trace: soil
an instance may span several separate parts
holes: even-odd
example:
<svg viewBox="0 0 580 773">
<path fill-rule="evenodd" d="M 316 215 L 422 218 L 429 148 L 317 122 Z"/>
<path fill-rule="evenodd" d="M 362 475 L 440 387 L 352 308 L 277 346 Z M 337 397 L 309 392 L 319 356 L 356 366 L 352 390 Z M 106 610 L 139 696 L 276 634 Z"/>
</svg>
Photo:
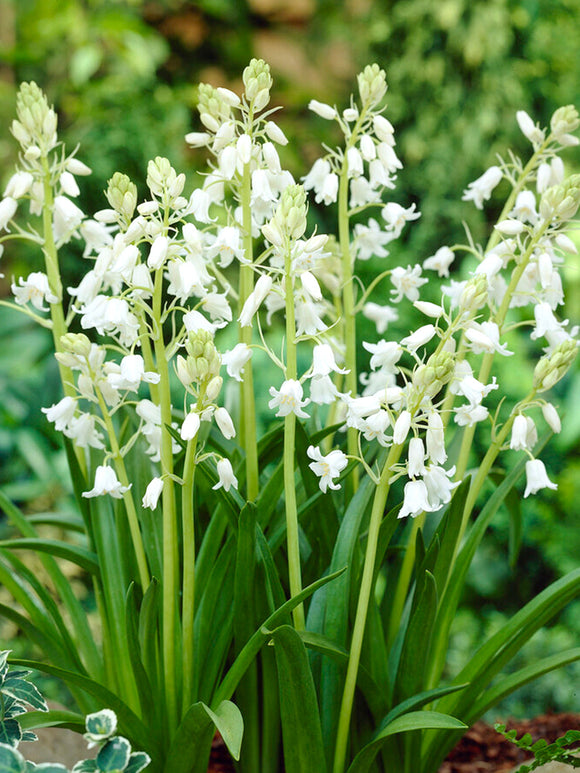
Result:
<svg viewBox="0 0 580 773">
<path fill-rule="evenodd" d="M 513 744 L 507 741 L 488 724 L 478 721 L 465 735 L 453 750 L 440 768 L 439 773 L 508 773 L 530 758 Z M 518 739 L 525 733 L 530 733 L 534 741 L 544 737 L 550 744 L 569 730 L 580 730 L 580 714 L 567 714 L 546 714 L 530 720 L 509 720 L 505 722 L 507 729 L 516 728 Z M 209 773 L 233 773 L 234 767 L 222 742 L 216 737 L 212 749 Z M 569 766 L 554 766 L 545 767 L 545 773 L 554 773 L 574 770 Z M 538 773 L 544 768 L 538 768 Z"/>
</svg>

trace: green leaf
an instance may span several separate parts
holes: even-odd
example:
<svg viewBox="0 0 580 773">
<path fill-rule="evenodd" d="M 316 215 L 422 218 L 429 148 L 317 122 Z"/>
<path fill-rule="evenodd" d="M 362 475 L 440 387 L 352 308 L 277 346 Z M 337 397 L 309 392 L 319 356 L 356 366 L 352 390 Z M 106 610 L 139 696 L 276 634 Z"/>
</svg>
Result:
<svg viewBox="0 0 580 773">
<path fill-rule="evenodd" d="M 287 773 L 325 773 L 326 763 L 317 700 L 307 655 L 303 642 L 297 632 L 289 626 L 278 627 L 272 634 L 277 664 L 285 767 Z"/>
<path fill-rule="evenodd" d="M 163 769 L 167 773 L 206 773 L 211 745 L 215 727 L 219 730 L 232 756 L 239 759 L 243 728 L 243 722 L 241 714 L 235 705 L 229 701 L 222 701 L 213 712 L 204 702 L 198 702 L 190 706 L 183 718 L 173 738 Z M 192 769 L 192 759 L 195 761 Z"/>
<path fill-rule="evenodd" d="M 73 545 L 56 540 L 52 540 L 37 538 L 15 538 L 13 539 L 0 541 L 0 548 L 4 548 L 12 550 L 24 549 L 28 549 L 47 553 L 55 557 L 61 558 L 70 561 L 82 568 L 90 574 L 98 577 L 100 572 L 97 555 L 93 552 L 81 546 Z"/>
<path fill-rule="evenodd" d="M 130 756 L 129 761 L 125 769 L 124 773 L 140 773 L 151 761 L 150 757 L 144 752 L 133 752 Z"/>
<path fill-rule="evenodd" d="M 18 718 L 23 729 L 39 729 L 49 727 L 60 727 L 72 730 L 79 733 L 83 733 L 85 726 L 85 716 L 75 712 L 63 710 L 51 710 L 47 711 L 31 711 L 24 714 Z"/>
<path fill-rule="evenodd" d="M 451 716 L 432 711 L 418 711 L 408 713 L 398 717 L 377 733 L 371 742 L 364 747 L 356 756 L 348 769 L 347 773 L 367 773 L 386 739 L 395 734 L 426 729 L 448 729 L 465 730 L 468 726 Z"/>
<path fill-rule="evenodd" d="M 63 764 L 57 763 L 41 763 L 36 765 L 35 770 L 34 768 L 35 773 L 69 773 L 68 769 Z"/>
<path fill-rule="evenodd" d="M 243 734 L 244 730 L 244 724 L 241 712 L 235 704 L 225 699 L 214 712 L 208 707 L 204 705 L 204 707 L 220 734 L 229 752 L 236 761 L 239 760 Z"/>
<path fill-rule="evenodd" d="M 10 746 L 0 742 L 0 773 L 26 773 L 27 768 L 25 759 L 18 751 Z"/>
<path fill-rule="evenodd" d="M 115 713 L 108 709 L 104 709 L 87 716 L 85 725 L 87 734 L 91 735 L 91 740 L 97 742 L 101 742 L 106 740 L 116 733 L 117 727 L 117 719 Z"/>
<path fill-rule="evenodd" d="M 112 773 L 116 771 L 123 771 L 129 761 L 131 750 L 131 745 L 127 739 L 120 737 L 116 737 L 106 742 L 97 755 L 96 760 L 98 768 L 105 773 Z"/>
<path fill-rule="evenodd" d="M 232 695 L 244 673 L 263 645 L 271 636 L 271 629 L 286 619 L 288 614 L 297 606 L 326 584 L 331 582 L 338 578 L 346 570 L 342 569 L 320 579 L 308 586 L 298 594 L 287 601 L 268 617 L 261 627 L 255 632 L 239 654 L 223 679 L 214 697 L 214 704 L 228 698 Z"/>
<path fill-rule="evenodd" d="M 2 692 L 10 696 L 16 700 L 26 704 L 38 710 L 47 712 L 48 708 L 45 700 L 34 684 L 9 673 L 7 678 L 2 686 Z"/>
<path fill-rule="evenodd" d="M 5 719 L 0 721 L 0 743 L 7 744 L 16 747 L 21 740 L 22 734 L 19 722 L 14 719 Z"/>
<path fill-rule="evenodd" d="M 465 720 L 469 722 L 481 716 L 490 709 L 516 690 L 544 674 L 573 662 L 580 660 L 580 648 L 575 648 L 541 659 L 513 673 L 503 677 L 498 684 L 485 691 L 476 701 Z"/>
</svg>

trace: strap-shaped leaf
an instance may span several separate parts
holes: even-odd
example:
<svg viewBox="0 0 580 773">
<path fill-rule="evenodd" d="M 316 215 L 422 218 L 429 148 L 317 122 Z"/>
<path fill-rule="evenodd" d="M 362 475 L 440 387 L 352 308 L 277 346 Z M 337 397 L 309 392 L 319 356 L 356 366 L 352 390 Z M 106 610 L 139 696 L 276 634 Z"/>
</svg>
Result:
<svg viewBox="0 0 580 773">
<path fill-rule="evenodd" d="M 85 716 L 76 712 L 64 710 L 50 710 L 48 711 L 33 711 L 27 712 L 19 717 L 19 721 L 23 729 L 39 729 L 47 727 L 59 727 L 81 733 L 85 730 Z"/>
<path fill-rule="evenodd" d="M 73 545 L 56 540 L 51 540 L 39 538 L 16 538 L 9 540 L 4 540 L 0 541 L 0 548 L 4 548 L 13 550 L 26 549 L 47 553 L 53 556 L 67 560 L 77 565 L 92 575 L 99 576 L 100 570 L 97 555 L 92 551 L 78 545 Z"/>
<path fill-rule="evenodd" d="M 408 713 L 398 717 L 377 733 L 373 740 L 362 749 L 356 756 L 348 769 L 347 773 L 367 773 L 386 739 L 395 734 L 426 729 L 450 729 L 465 730 L 468 726 L 455 718 L 438 712 L 430 711 L 419 711 Z"/>
<path fill-rule="evenodd" d="M 314 685 L 304 644 L 296 631 L 291 626 L 281 626 L 271 633 L 274 643 L 278 676 L 285 768 L 288 773 L 324 773 L 326 766 L 318 706 Z"/>
</svg>

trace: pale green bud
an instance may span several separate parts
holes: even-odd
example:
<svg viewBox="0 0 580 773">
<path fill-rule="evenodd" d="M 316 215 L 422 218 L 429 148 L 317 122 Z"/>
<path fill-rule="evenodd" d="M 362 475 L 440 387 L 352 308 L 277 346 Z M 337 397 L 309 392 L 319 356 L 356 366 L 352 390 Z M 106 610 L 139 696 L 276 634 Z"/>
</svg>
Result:
<svg viewBox="0 0 580 773">
<path fill-rule="evenodd" d="M 55 112 L 48 104 L 46 97 L 35 82 L 21 84 L 17 97 L 17 120 L 12 123 L 12 133 L 25 149 L 30 144 L 36 144 L 44 153 L 53 148 L 57 140 L 57 116 Z"/>
<path fill-rule="evenodd" d="M 223 378 L 220 376 L 214 376 L 208 384 L 206 390 L 206 397 L 209 402 L 214 402 L 218 397 L 222 387 L 223 383 Z"/>
<path fill-rule="evenodd" d="M 277 228 L 281 233 L 286 234 L 291 238 L 298 239 L 304 234 L 307 224 L 307 217 L 306 194 L 303 186 L 295 184 L 287 186 L 284 191 L 279 204 L 272 221 L 273 226 Z"/>
<path fill-rule="evenodd" d="M 553 134 L 559 139 L 562 135 L 569 134 L 577 130 L 580 126 L 580 118 L 577 110 L 572 104 L 558 108 L 553 114 L 550 122 L 550 126 Z"/>
<path fill-rule="evenodd" d="M 567 178 L 562 184 L 550 187 L 543 194 L 541 198 L 539 207 L 541 216 L 545 220 L 550 220 L 554 218 L 564 221 L 572 219 L 576 213 L 580 204 L 580 174 L 574 174 Z"/>
<path fill-rule="evenodd" d="M 371 65 L 367 65 L 363 71 L 357 77 L 359 92 L 363 104 L 377 105 L 383 98 L 387 90 L 386 76 L 385 71 L 380 68 L 377 63 Z"/>
<path fill-rule="evenodd" d="M 205 381 L 211 381 L 214 377 L 219 376 L 219 372 L 221 367 L 221 358 L 214 344 L 212 334 L 204 330 L 197 330 L 189 334 L 186 344 L 186 349 L 189 355 L 187 367 L 192 376 L 192 380 L 198 383 Z"/>
<path fill-rule="evenodd" d="M 60 343 L 62 348 L 65 352 L 74 354 L 80 356 L 88 357 L 91 350 L 91 341 L 87 336 L 83 334 L 68 333 L 60 337 Z"/>
<path fill-rule="evenodd" d="M 486 304 L 488 295 L 488 286 L 487 277 L 482 273 L 474 276 L 467 282 L 461 294 L 459 301 L 459 308 L 461 312 L 470 312 L 475 311 L 481 308 Z"/>
<path fill-rule="evenodd" d="M 246 99 L 252 105 L 257 112 L 262 109 L 269 103 L 269 93 L 272 86 L 272 80 L 269 65 L 261 59 L 252 59 L 249 64 L 244 70 L 243 77 Z"/>
<path fill-rule="evenodd" d="M 137 189 L 135 184 L 131 182 L 130 178 L 126 175 L 117 171 L 108 182 L 108 188 L 106 192 L 106 196 L 109 203 L 113 209 L 129 221 L 131 220 L 137 203 Z"/>
<path fill-rule="evenodd" d="M 203 83 L 199 85 L 198 94 L 198 110 L 200 114 L 200 118 L 205 127 L 214 133 L 218 131 L 222 123 L 226 122 L 231 117 L 231 107 L 227 100 L 220 96 L 218 90 L 208 84 Z"/>
<path fill-rule="evenodd" d="M 193 362 L 192 358 L 185 358 L 181 355 L 178 355 L 176 361 L 176 369 L 177 375 L 182 384 L 186 387 L 190 386 L 194 380 L 194 375 L 190 367 Z"/>
<path fill-rule="evenodd" d="M 446 383 L 450 381 L 453 376 L 454 370 L 454 356 L 449 352 L 443 351 L 432 355 L 426 363 L 417 367 L 413 374 L 413 385 L 427 396 L 432 397 L 436 395 Z"/>
<path fill-rule="evenodd" d="M 541 358 L 537 364 L 534 371 L 534 388 L 539 392 L 548 390 L 556 384 L 566 373 L 569 369 L 576 356 L 578 348 L 578 342 L 573 339 L 568 339 L 559 343 L 552 353 Z"/>
</svg>

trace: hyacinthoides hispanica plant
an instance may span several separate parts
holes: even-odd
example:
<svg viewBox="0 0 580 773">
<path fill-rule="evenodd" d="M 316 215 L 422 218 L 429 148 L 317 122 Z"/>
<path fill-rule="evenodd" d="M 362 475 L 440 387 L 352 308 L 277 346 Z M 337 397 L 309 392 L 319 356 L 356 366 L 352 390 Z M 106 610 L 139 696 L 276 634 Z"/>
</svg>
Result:
<svg viewBox="0 0 580 773">
<path fill-rule="evenodd" d="M 36 84 L 22 84 L 12 131 L 21 146 L 20 162 L 0 203 L 1 245 L 20 238 L 38 245 L 45 267 L 13 282 L 14 306 L 52 331 L 64 397 L 43 411 L 64 437 L 81 519 L 45 516 L 40 520 L 67 526 L 71 540 L 48 540 L 3 494 L 2 506 L 22 536 L 1 543 L 0 577 L 22 609 L 2 608 L 44 652 L 41 668 L 66 680 L 83 713 L 109 705 L 127 737 L 151 756 L 153 770 L 204 772 L 216 726 L 244 772 L 279 771 L 281 743 L 287 773 L 393 770 L 433 773 L 463 728 L 512 691 L 536 676 L 580 657 L 578 649 L 556 654 L 495 683 L 494 679 L 534 633 L 580 591 L 580 572 L 573 572 L 543 591 L 488 640 L 457 675 L 444 671 L 450 630 L 470 562 L 497 509 L 526 470 L 525 496 L 553 485 L 540 458 L 536 420 L 558 433 L 561 419 L 546 394 L 565 374 L 577 354 L 574 333 L 556 314 L 564 302 L 560 266 L 577 249 L 567 234 L 580 202 L 580 179 L 566 176 L 558 153 L 573 144 L 580 121 L 572 106 L 557 110 L 545 131 L 522 112 L 516 117 L 533 150 L 527 163 L 510 154 L 469 186 L 463 198 L 480 208 L 503 179 L 511 191 L 487 245 L 456 244 L 412 265 L 391 265 L 387 247 L 420 212 L 386 199 L 402 166 L 396 154 L 393 127 L 384 115 L 385 74 L 376 64 L 358 77 L 358 95 L 344 111 L 314 100 L 309 105 L 319 117 L 336 123 L 345 143 L 317 160 L 300 185 L 282 165 L 276 147 L 288 142 L 268 109 L 271 79 L 267 64 L 254 59 L 243 73 L 244 93 L 200 85 L 199 111 L 204 130 L 187 135 L 186 142 L 208 153 L 208 169 L 201 186 L 185 196 L 186 178 L 160 156 L 147 169 L 147 198 L 139 203 L 135 184 L 116 172 L 105 191 L 109 206 L 90 218 L 72 201 L 81 194 L 75 178 L 91 170 L 58 142 L 56 116 Z M 511 356 L 526 329 L 539 355 L 517 397 L 500 393 L 502 360 Z M 91 576 L 98 611 L 99 639 L 54 559 L 72 559 Z M 90 269 L 65 295 L 58 257 L 72 239 L 81 239 Z M 320 234 L 308 224 L 307 192 L 337 220 L 336 234 Z M 17 556 L 21 548 L 34 548 L 42 557 L 53 587 L 50 592 Z M 384 260 L 385 268 L 364 288 L 356 267 L 371 258 Z M 358 342 L 357 316 L 375 322 L 378 340 Z M 399 317 L 409 321 L 409 334 L 391 341 L 386 330 Z M 455 253 L 462 253 L 470 271 L 450 276 Z M 521 451 L 521 459 L 501 473 L 503 451 Z M 492 471 L 498 486 L 482 505 L 481 495 Z M 254 383 L 256 374 L 270 386 L 265 402 Z M 369 372 L 356 372 L 363 353 L 370 353 Z M 26 202 L 35 220 L 22 224 Z"/>
</svg>

